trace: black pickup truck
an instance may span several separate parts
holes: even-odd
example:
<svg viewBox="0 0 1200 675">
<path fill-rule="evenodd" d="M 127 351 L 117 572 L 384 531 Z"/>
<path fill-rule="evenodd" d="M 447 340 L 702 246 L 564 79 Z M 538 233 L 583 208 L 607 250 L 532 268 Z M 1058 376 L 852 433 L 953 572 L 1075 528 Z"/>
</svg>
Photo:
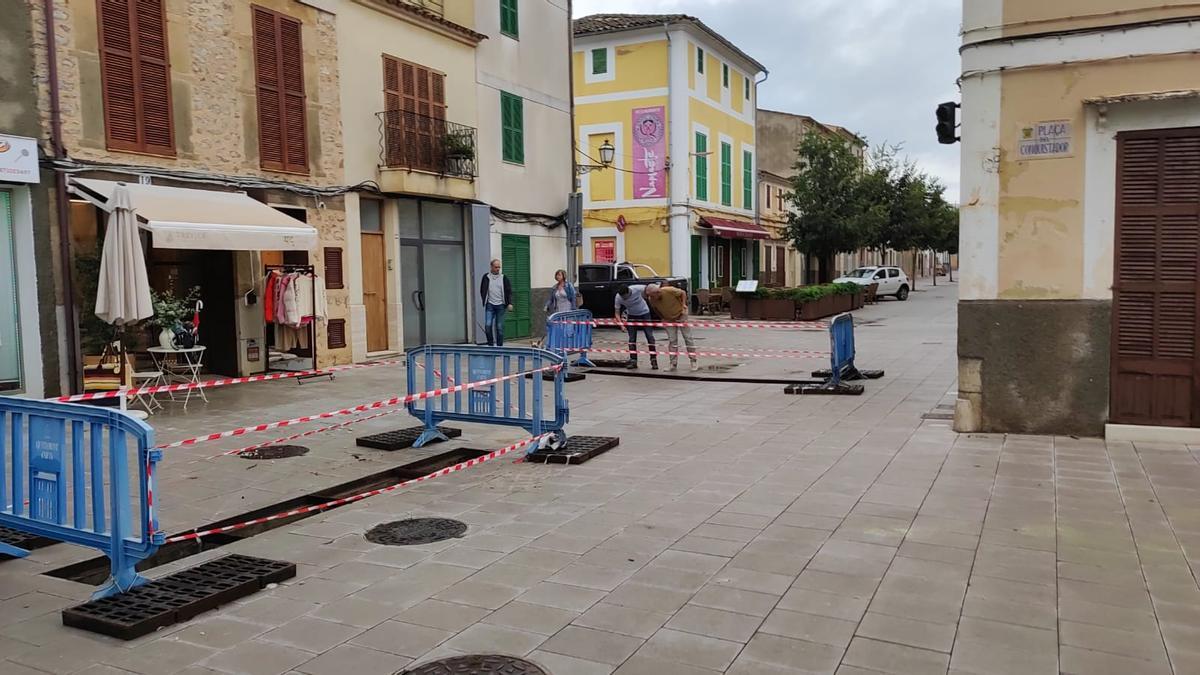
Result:
<svg viewBox="0 0 1200 675">
<path fill-rule="evenodd" d="M 618 287 L 625 284 L 650 284 L 655 283 L 665 286 L 673 286 L 690 293 L 688 279 L 684 277 L 669 277 L 659 276 L 650 266 L 633 263 L 623 262 L 621 263 L 605 263 L 583 264 L 579 266 L 577 290 L 583 299 L 582 307 L 591 311 L 595 318 L 612 318 L 614 314 L 614 300 Z"/>
</svg>

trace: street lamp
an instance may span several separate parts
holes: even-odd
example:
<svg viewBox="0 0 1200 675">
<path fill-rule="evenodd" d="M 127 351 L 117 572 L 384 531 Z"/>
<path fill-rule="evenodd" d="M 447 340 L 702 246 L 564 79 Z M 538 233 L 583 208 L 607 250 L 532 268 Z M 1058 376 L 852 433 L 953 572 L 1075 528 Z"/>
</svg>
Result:
<svg viewBox="0 0 1200 675">
<path fill-rule="evenodd" d="M 609 168 L 612 164 L 615 158 L 615 147 L 606 139 L 599 149 L 600 160 L 601 164 L 597 165 L 593 164 L 581 164 L 577 166 L 577 174 L 582 175 L 594 171 Z"/>
</svg>

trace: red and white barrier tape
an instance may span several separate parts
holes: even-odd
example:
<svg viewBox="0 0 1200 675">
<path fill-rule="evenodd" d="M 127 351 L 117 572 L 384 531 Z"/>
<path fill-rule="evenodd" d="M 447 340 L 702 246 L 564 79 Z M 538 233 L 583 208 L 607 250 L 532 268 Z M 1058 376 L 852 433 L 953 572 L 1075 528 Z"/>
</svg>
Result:
<svg viewBox="0 0 1200 675">
<path fill-rule="evenodd" d="M 275 373 L 232 378 L 224 378 L 191 383 L 149 386 L 132 389 L 93 392 L 47 399 L 60 402 L 73 402 L 117 397 L 123 395 L 130 398 L 139 395 L 227 386 L 236 384 L 275 380 L 315 375 L 323 375 L 347 370 L 405 363 L 405 360 L 386 360 L 368 363 L 352 364 L 312 370 Z"/>
<path fill-rule="evenodd" d="M 828 330 L 828 324 L 817 322 L 695 322 L 619 321 L 613 319 L 595 319 L 591 321 L 558 321 L 554 322 L 570 325 L 612 326 L 619 327 L 631 326 L 636 327 L 675 327 L 745 329 L 790 329 L 813 330 Z"/>
<path fill-rule="evenodd" d="M 180 535 L 166 539 L 166 544 L 198 539 L 215 534 L 233 531 L 277 520 L 314 512 L 359 501 L 417 483 L 429 480 L 478 465 L 512 452 L 528 445 L 539 441 L 549 434 L 542 434 L 521 441 L 476 458 L 471 459 L 417 478 L 408 480 L 385 487 L 330 501 L 324 503 L 300 508 L 231 525 Z"/>
<path fill-rule="evenodd" d="M 734 347 L 727 348 L 723 347 L 708 347 L 712 351 L 751 352 L 766 354 L 791 354 L 828 356 L 830 352 L 807 350 L 785 349 L 762 348 Z M 592 342 L 595 344 L 605 344 L 619 346 L 624 346 L 628 344 L 628 340 L 596 340 Z M 570 351 L 582 351 L 582 347 L 579 349 Z M 657 344 L 664 344 L 660 340 Z"/>
<path fill-rule="evenodd" d="M 334 430 L 403 411 L 402 409 L 393 409 L 360 418 L 280 438 L 221 453 L 208 458 L 209 459 L 224 456 L 243 454 L 262 448 Z"/>
<path fill-rule="evenodd" d="M 400 405 L 481 387 L 512 379 L 522 378 L 531 373 L 539 373 L 561 368 L 562 364 L 555 364 L 543 368 L 428 391 L 391 398 L 333 411 L 225 431 L 187 439 L 156 447 L 163 449 L 192 445 L 204 442 L 277 428 L 310 422 L 315 420 L 354 414 L 369 410 Z"/>
<path fill-rule="evenodd" d="M 690 354 L 697 357 L 746 358 L 816 358 L 829 357 L 830 353 L 817 351 L 782 354 L 768 354 L 760 353 L 738 352 L 694 351 Z M 596 348 L 584 349 L 580 348 L 567 351 L 608 354 L 644 354 L 674 356 L 685 356 L 689 353 L 685 351 L 669 351 L 665 349 L 660 349 L 655 352 L 647 350 L 639 350 Z"/>
</svg>

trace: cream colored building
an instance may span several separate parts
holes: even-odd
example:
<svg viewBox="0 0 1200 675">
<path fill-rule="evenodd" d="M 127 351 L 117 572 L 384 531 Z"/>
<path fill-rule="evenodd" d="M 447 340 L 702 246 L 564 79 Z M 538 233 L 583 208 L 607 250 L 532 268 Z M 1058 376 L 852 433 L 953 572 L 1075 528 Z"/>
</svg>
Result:
<svg viewBox="0 0 1200 675">
<path fill-rule="evenodd" d="M 353 356 L 356 361 L 426 343 L 466 342 L 473 335 L 471 310 L 475 279 L 471 240 L 476 214 L 473 204 L 479 197 L 479 136 L 477 131 L 476 48 L 487 37 L 475 29 L 475 3 L 463 1 L 441 3 L 416 0 L 329 0 L 337 17 L 337 46 L 341 71 L 342 136 L 345 149 L 345 180 L 348 185 L 375 184 L 379 191 L 347 194 L 346 261 Z"/>
<path fill-rule="evenodd" d="M 500 0 L 475 0 L 477 29 L 489 37 L 477 47 L 476 78 L 479 137 L 479 162 L 478 199 L 486 205 L 490 254 L 478 256 L 476 274 L 481 274 L 489 256 L 501 259 L 519 297 L 527 293 L 528 300 L 516 303 L 505 338 L 540 334 L 544 328 L 544 305 L 557 270 L 569 268 L 564 214 L 573 185 L 571 155 L 571 94 L 568 67 L 570 20 L 567 0 L 520 0 L 507 20 L 515 19 L 515 31 L 506 31 Z M 523 148 L 521 161 L 504 158 L 504 113 L 502 99 L 521 99 Z M 485 240 L 481 232 L 478 241 L 481 249 Z M 482 313 L 482 305 L 476 304 L 476 311 Z"/>
<path fill-rule="evenodd" d="M 958 430 L 968 431 L 1105 435 L 1112 439 L 1200 441 L 1200 353 L 1197 348 L 1197 273 L 1200 268 L 1200 131 L 1200 19 L 1194 2 L 1153 0 L 972 0 L 965 2 L 962 60 L 962 175 Z"/>
</svg>

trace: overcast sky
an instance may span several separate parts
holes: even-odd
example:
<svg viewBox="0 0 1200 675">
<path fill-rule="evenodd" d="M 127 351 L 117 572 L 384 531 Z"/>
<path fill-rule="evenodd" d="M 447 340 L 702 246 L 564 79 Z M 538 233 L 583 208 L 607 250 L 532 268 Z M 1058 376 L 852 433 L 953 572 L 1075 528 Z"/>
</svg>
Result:
<svg viewBox="0 0 1200 675">
<path fill-rule="evenodd" d="M 844 126 L 868 138 L 872 145 L 884 142 L 903 145 L 903 152 L 946 185 L 948 200 L 958 199 L 959 145 L 943 146 L 936 143 L 934 109 L 939 102 L 959 99 L 955 81 L 960 71 L 958 53 L 962 0 L 574 0 L 574 17 L 597 13 L 683 13 L 696 16 L 767 67 L 771 76 L 759 89 L 759 107 L 809 115 L 819 120 Z"/>
</svg>

